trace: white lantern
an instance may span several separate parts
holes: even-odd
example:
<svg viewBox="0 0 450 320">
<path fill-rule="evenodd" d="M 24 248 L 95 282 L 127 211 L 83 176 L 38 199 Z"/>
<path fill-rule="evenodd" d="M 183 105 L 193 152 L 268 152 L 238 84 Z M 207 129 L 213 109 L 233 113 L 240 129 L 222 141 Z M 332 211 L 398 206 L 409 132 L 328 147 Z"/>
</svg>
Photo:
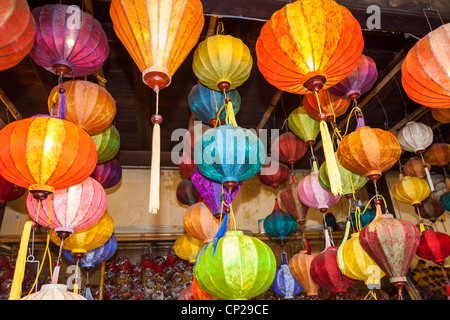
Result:
<svg viewBox="0 0 450 320">
<path fill-rule="evenodd" d="M 41 290 L 36 293 L 30 294 L 28 297 L 26 296 L 20 300 L 86 300 L 86 298 L 78 294 L 71 292 L 67 291 L 67 285 L 61 284 L 45 284 L 47 285 L 42 285 Z"/>
</svg>

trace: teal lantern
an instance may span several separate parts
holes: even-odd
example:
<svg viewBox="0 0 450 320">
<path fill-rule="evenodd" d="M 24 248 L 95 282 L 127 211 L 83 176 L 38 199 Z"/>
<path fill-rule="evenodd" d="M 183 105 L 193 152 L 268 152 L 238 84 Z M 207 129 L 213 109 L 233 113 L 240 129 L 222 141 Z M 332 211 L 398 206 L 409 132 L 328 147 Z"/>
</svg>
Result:
<svg viewBox="0 0 450 320">
<path fill-rule="evenodd" d="M 231 191 L 237 183 L 248 179 L 256 175 L 263 165 L 266 157 L 264 144 L 251 130 L 245 129 L 233 124 L 226 124 L 221 126 L 207 130 L 197 141 L 194 150 L 194 161 L 201 173 L 208 178 L 221 182 Z"/>
<path fill-rule="evenodd" d="M 369 208 L 368 207 L 364 213 L 365 205 L 360 205 L 362 206 L 357 206 L 360 208 L 360 212 L 364 214 L 359 215 L 360 225 L 361 228 L 369 224 L 375 218 L 376 214 L 375 210 Z M 355 211 L 352 211 L 350 214 L 351 219 L 351 223 L 354 228 L 357 228 L 356 220 L 355 215 Z"/>
<path fill-rule="evenodd" d="M 273 209 L 272 213 L 267 216 L 264 220 L 264 230 L 269 236 L 278 238 L 280 240 L 284 240 L 288 236 L 295 232 L 297 228 L 297 221 L 289 213 L 281 211 L 279 207 L 278 200 L 276 200 L 274 209 Z"/>
<path fill-rule="evenodd" d="M 450 211 L 450 191 L 448 191 L 440 196 L 439 201 L 440 204 L 443 209 L 447 211 Z"/>
<path fill-rule="evenodd" d="M 226 95 L 222 92 L 213 90 L 199 83 L 192 88 L 188 97 L 188 101 L 191 111 L 195 116 L 198 119 L 205 123 L 209 123 L 215 128 L 217 117 L 219 114 L 220 124 L 225 124 L 226 112 L 227 114 L 225 99 L 227 97 L 231 99 L 232 106 L 235 114 L 239 112 L 241 102 L 241 98 L 237 90 L 229 90 Z"/>
</svg>

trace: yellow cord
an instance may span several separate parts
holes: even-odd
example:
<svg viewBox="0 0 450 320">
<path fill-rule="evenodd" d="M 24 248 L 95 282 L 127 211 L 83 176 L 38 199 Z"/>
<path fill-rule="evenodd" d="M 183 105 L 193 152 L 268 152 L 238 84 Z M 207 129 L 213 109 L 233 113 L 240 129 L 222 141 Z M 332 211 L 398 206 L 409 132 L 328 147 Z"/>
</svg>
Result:
<svg viewBox="0 0 450 320">
<path fill-rule="evenodd" d="M 359 207 L 356 208 L 355 213 L 355 220 L 357 224 L 357 230 L 360 231 L 361 229 L 360 219 L 360 215 L 364 214 L 366 211 L 370 203 L 373 199 L 377 197 L 381 197 L 383 200 L 385 207 L 386 208 L 387 208 L 387 204 L 385 198 L 381 195 L 378 194 L 374 196 L 369 200 L 364 209 L 363 212 L 360 212 L 360 209 Z M 359 214 L 356 213 L 358 213 L 359 211 Z M 359 226 L 358 224 L 359 222 Z"/>
<path fill-rule="evenodd" d="M 104 83 L 108 82 L 107 81 L 106 78 L 101 76 L 101 74 L 100 76 L 96 70 L 93 75 L 100 81 Z"/>
<path fill-rule="evenodd" d="M 369 296 L 370 295 L 372 295 L 375 300 L 377 300 L 376 294 L 372 291 L 374 290 L 369 290 L 369 291 L 365 297 L 364 298 L 365 301 Z"/>
<path fill-rule="evenodd" d="M 341 141 L 343 137 L 347 135 L 348 130 L 349 126 L 349 124 L 351 117 L 352 116 L 355 109 L 359 110 L 362 114 L 362 112 L 360 108 L 356 106 L 357 107 L 353 107 L 347 119 L 346 127 L 345 131 L 343 135 L 341 135 L 339 130 L 338 129 L 336 125 L 335 128 L 335 132 L 339 137 Z"/>
</svg>

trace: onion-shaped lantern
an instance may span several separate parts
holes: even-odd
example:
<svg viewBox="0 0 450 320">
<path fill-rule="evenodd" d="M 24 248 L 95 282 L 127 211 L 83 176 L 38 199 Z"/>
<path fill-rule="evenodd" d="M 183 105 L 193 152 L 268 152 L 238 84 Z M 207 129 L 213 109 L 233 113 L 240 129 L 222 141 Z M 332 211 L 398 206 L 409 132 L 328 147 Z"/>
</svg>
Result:
<svg viewBox="0 0 450 320">
<path fill-rule="evenodd" d="M 219 91 L 213 90 L 199 83 L 192 88 L 188 97 L 188 101 L 191 111 L 196 117 L 198 119 L 205 123 L 209 123 L 215 128 L 217 119 L 220 119 L 220 124 L 224 124 L 226 116 L 225 99 L 226 97 L 230 97 L 235 115 L 240 111 L 241 97 L 237 90 L 231 90 L 225 94 Z"/>
<path fill-rule="evenodd" d="M 183 221 L 183 226 L 187 233 L 196 238 L 202 240 L 206 243 L 211 242 L 219 230 L 221 224 L 219 219 L 215 218 L 208 207 L 204 202 L 199 202 L 192 205 L 186 210 Z"/>
<path fill-rule="evenodd" d="M 263 223 L 265 232 L 271 237 L 275 237 L 280 240 L 285 240 L 287 236 L 288 236 L 295 232 L 297 228 L 297 222 L 289 213 L 282 211 L 279 207 L 278 201 L 276 200 L 275 206 L 271 214 L 270 214 L 265 218 Z"/>
<path fill-rule="evenodd" d="M 306 111 L 314 118 L 318 120 L 322 120 L 319 117 L 320 114 L 325 114 L 327 122 L 332 122 L 345 113 L 350 105 L 350 100 L 333 95 L 328 89 L 324 91 L 319 91 L 316 98 L 315 94 L 306 94 L 303 101 L 303 105 Z"/>
<path fill-rule="evenodd" d="M 62 189 L 81 183 L 92 173 L 97 163 L 97 154 L 94 141 L 85 131 L 79 128 L 71 122 L 46 116 L 39 116 L 16 121 L 10 123 L 0 131 L 0 170 L 3 177 L 18 186 L 29 189 L 35 198 L 43 200 L 55 190 Z"/>
<path fill-rule="evenodd" d="M 442 168 L 446 167 L 449 164 L 450 160 L 450 145 L 446 143 L 434 143 L 425 151 L 424 156 L 424 160 L 428 163 L 433 166 L 438 166 Z"/>
<path fill-rule="evenodd" d="M 265 157 L 265 149 L 261 140 L 251 131 L 231 124 L 227 124 L 216 128 L 212 128 L 206 131 L 199 139 L 195 147 L 194 160 L 199 170 L 204 176 L 222 183 L 231 191 L 239 181 L 246 180 L 254 176 L 260 170 L 264 163 Z"/>
<path fill-rule="evenodd" d="M 448 108 L 431 108 L 431 114 L 433 118 L 437 121 L 441 123 L 450 123 L 450 107 Z"/>
<path fill-rule="evenodd" d="M 423 201 L 430 195 L 430 189 L 427 183 L 424 179 L 419 178 L 415 177 L 405 176 L 393 187 L 392 192 L 394 198 L 401 202 L 410 204 L 414 206 L 418 206 Z"/>
<path fill-rule="evenodd" d="M 91 136 L 95 143 L 97 149 L 97 153 L 98 157 L 97 163 L 103 163 L 112 160 L 117 154 L 120 148 L 120 137 L 119 133 L 117 129 L 114 125 L 110 125 L 107 129 L 97 134 Z"/>
<path fill-rule="evenodd" d="M 304 225 L 306 221 L 306 217 L 309 207 L 301 202 L 298 197 L 298 182 L 296 183 L 291 183 L 280 192 L 280 198 L 284 206 L 287 210 L 289 214 L 291 214 L 294 218 L 300 225 Z"/>
<path fill-rule="evenodd" d="M 192 66 L 194 73 L 202 84 L 213 90 L 219 90 L 223 92 L 235 89 L 243 84 L 249 77 L 251 72 L 253 61 L 249 48 L 245 45 L 241 39 L 228 35 L 217 34 L 213 36 L 208 37 L 200 43 L 194 53 Z"/>
<path fill-rule="evenodd" d="M 112 123 L 116 114 L 116 105 L 115 101 L 111 95 L 103 86 L 89 81 L 77 80 L 67 81 L 53 88 L 48 99 L 48 109 L 50 114 L 55 115 L 54 106 L 58 106 L 58 113 L 61 117 L 61 101 L 60 100 L 62 95 L 58 94 L 62 88 L 65 96 L 65 107 L 62 118 L 72 122 L 92 135 L 98 134 L 107 129 Z"/>
<path fill-rule="evenodd" d="M 271 289 L 278 295 L 284 297 L 284 299 L 289 300 L 294 298 L 294 296 L 302 292 L 304 290 L 292 274 L 290 270 L 289 266 L 284 260 L 284 255 L 283 260 L 279 268 L 277 268 L 274 281 L 271 286 Z"/>
<path fill-rule="evenodd" d="M 35 24 L 33 16 L 31 14 L 27 1 L 23 0 L 9 0 L 3 2 L 2 5 L 4 9 L 0 15 L 0 21 L 1 23 L 0 32 L 2 36 L 0 40 L 0 71 L 2 71 L 12 67 L 20 63 L 27 55 L 33 47 L 35 38 Z"/>
<path fill-rule="evenodd" d="M 283 163 L 287 163 L 290 167 L 293 174 L 293 165 L 305 155 L 307 151 L 307 147 L 305 143 L 301 139 L 291 132 L 285 132 L 276 138 L 271 147 L 272 155 L 277 160 Z"/>
<path fill-rule="evenodd" d="M 442 215 L 444 214 L 446 209 L 443 208 L 440 202 L 440 198 L 444 199 L 442 194 L 439 198 L 433 194 L 431 194 L 428 198 L 423 201 L 422 202 L 419 206 L 419 209 L 420 217 L 427 219 L 434 223 L 435 223 L 438 218 Z M 450 206 L 446 205 L 448 206 L 446 207 L 450 209 Z"/>
<path fill-rule="evenodd" d="M 320 130 L 320 122 L 312 117 L 311 117 L 302 105 L 291 112 L 288 118 L 288 125 L 290 130 L 301 139 L 305 142 L 308 147 L 314 145 L 318 134 Z"/>
<path fill-rule="evenodd" d="M 192 205 L 198 202 L 199 200 L 199 193 L 190 179 L 185 179 L 181 181 L 180 182 L 177 187 L 176 194 L 177 200 L 181 203 L 185 205 Z"/>
<path fill-rule="evenodd" d="M 10 182 L 5 179 L 0 175 L 0 205 L 5 202 L 11 201 L 15 200 L 19 198 L 26 192 L 26 188 L 19 187 Z"/>
<path fill-rule="evenodd" d="M 359 97 L 370 90 L 373 86 L 376 81 L 378 76 L 378 72 L 375 63 L 373 59 L 363 54 L 361 54 L 357 65 L 350 73 L 346 78 L 342 80 L 337 84 L 330 88 L 329 91 L 334 95 L 356 101 Z"/>
<path fill-rule="evenodd" d="M 206 245 L 204 249 L 200 252 L 197 258 L 194 269 L 194 273 L 197 280 L 203 289 L 210 294 L 216 297 L 227 300 L 246 300 L 254 297 L 264 292 L 269 289 L 274 279 L 276 271 L 276 260 L 272 251 L 268 245 L 256 238 L 244 235 L 242 231 L 227 231 L 225 235 L 217 240 Z"/>
<path fill-rule="evenodd" d="M 203 240 L 195 237 L 188 233 L 185 233 L 177 238 L 174 244 L 174 249 L 175 253 L 180 259 L 185 260 L 191 263 L 194 263 L 197 255 L 202 248 L 203 248 L 205 244 Z"/>
<path fill-rule="evenodd" d="M 211 295 L 204 290 L 200 285 L 197 280 L 195 276 L 194 276 L 192 280 L 191 287 L 192 296 L 194 300 L 223 300 Z"/>
<path fill-rule="evenodd" d="M 402 65 L 402 84 L 405 91 L 412 100 L 427 107 L 434 108 L 446 108 L 450 107 L 450 83 L 448 76 L 450 71 L 449 60 L 446 49 L 450 44 L 450 24 L 448 23 L 432 31 L 416 43 L 414 47 L 410 49 Z"/>
<path fill-rule="evenodd" d="M 311 276 L 310 271 L 311 262 L 315 258 L 317 254 L 312 254 L 306 250 L 302 250 L 290 258 L 289 265 L 290 269 L 292 273 L 295 278 L 304 289 L 309 297 L 312 299 L 318 296 L 319 285 L 315 283 Z"/>
<path fill-rule="evenodd" d="M 402 170 L 405 175 L 420 178 L 426 178 L 425 165 L 429 171 L 431 166 L 427 163 L 423 164 L 423 162 L 416 157 L 412 157 L 403 165 Z"/>
<path fill-rule="evenodd" d="M 289 180 L 290 175 L 290 171 L 288 167 L 284 164 L 274 160 L 270 160 L 268 163 L 263 165 L 261 169 L 257 174 L 259 181 L 263 184 L 271 187 L 274 189 L 276 189 L 281 185 L 285 183 Z"/>
<path fill-rule="evenodd" d="M 93 18 L 93 16 L 83 11 L 79 7 L 59 4 L 50 4 L 33 9 L 32 14 L 35 20 L 36 26 L 36 34 L 34 46 L 30 52 L 30 55 L 37 64 L 59 76 L 68 77 L 79 77 L 92 74 L 102 67 L 109 54 L 109 49 L 107 37 L 99 21 Z"/>
<path fill-rule="evenodd" d="M 258 68 L 268 82 L 281 90 L 297 94 L 303 94 L 313 91 L 325 90 L 343 80 L 357 66 L 364 44 L 360 25 L 352 15 L 349 10 L 333 1 L 323 0 L 318 1 L 308 0 L 303 0 L 288 4 L 273 14 L 269 21 L 264 24 L 256 44 L 256 48 Z"/>
<path fill-rule="evenodd" d="M 117 159 L 113 159 L 103 163 L 97 164 L 91 175 L 91 177 L 98 181 L 104 187 L 102 188 L 108 189 L 113 187 L 117 185 L 120 181 L 122 177 L 122 167 Z"/>
<path fill-rule="evenodd" d="M 38 292 L 28 295 L 20 300 L 88 300 L 83 296 L 73 292 L 67 291 L 67 285 L 61 284 L 43 284 Z"/>
</svg>

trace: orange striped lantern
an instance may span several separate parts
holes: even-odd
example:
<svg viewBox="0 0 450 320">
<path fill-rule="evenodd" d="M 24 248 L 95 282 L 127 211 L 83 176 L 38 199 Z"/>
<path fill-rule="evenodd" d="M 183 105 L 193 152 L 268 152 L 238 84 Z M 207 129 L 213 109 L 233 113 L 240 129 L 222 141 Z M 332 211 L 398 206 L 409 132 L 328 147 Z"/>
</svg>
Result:
<svg viewBox="0 0 450 320">
<path fill-rule="evenodd" d="M 83 182 L 93 171 L 97 163 L 97 153 L 94 141 L 85 131 L 68 121 L 47 116 L 39 116 L 11 122 L 0 131 L 0 172 L 9 181 L 23 188 L 28 188 L 36 199 L 43 200 L 55 190 L 67 188 Z"/>
<path fill-rule="evenodd" d="M 336 118 L 344 114 L 347 110 L 350 104 L 350 100 L 346 98 L 342 98 L 333 94 L 328 90 L 323 91 L 318 91 L 318 98 L 313 94 L 309 94 L 305 95 L 303 102 L 303 106 L 307 111 L 309 115 L 315 119 L 320 120 L 319 117 L 320 113 L 325 113 L 327 122 L 332 122 L 336 120 Z"/>
<path fill-rule="evenodd" d="M 80 80 L 63 82 L 61 86 L 65 90 L 66 102 L 65 119 L 77 125 L 88 132 L 88 134 L 93 135 L 98 134 L 107 129 L 112 123 L 116 114 L 116 106 L 115 101 L 109 92 L 103 87 L 93 82 Z M 60 106 L 60 96 L 58 93 L 60 89 L 60 85 L 53 87 L 48 99 L 48 109 L 50 114 L 55 115 L 55 106 Z"/>
<path fill-rule="evenodd" d="M 289 262 L 289 266 L 292 274 L 294 277 L 307 293 L 310 298 L 314 298 L 318 296 L 319 285 L 314 282 L 312 278 L 310 273 L 310 269 L 312 261 L 317 255 L 311 253 L 306 250 L 302 250 L 293 256 L 292 257 Z"/>
<path fill-rule="evenodd" d="M 427 107 L 434 108 L 446 108 L 450 107 L 450 59 L 448 55 L 448 49 L 450 45 L 450 22 L 432 31 L 418 41 L 415 45 L 408 53 L 402 65 L 402 84 L 405 91 L 412 100 Z"/>
</svg>

